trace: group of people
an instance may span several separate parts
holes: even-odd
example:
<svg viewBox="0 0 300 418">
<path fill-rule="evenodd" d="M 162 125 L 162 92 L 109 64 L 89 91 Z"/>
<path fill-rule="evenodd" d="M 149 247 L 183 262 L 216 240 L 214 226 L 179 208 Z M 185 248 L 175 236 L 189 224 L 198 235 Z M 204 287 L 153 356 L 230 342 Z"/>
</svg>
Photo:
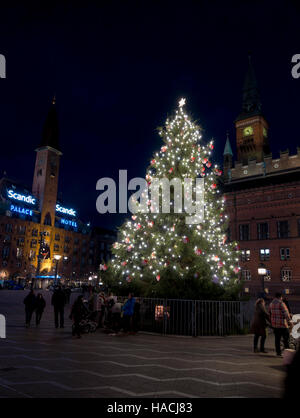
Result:
<svg viewBox="0 0 300 418">
<path fill-rule="evenodd" d="M 46 306 L 46 302 L 41 292 L 36 295 L 32 288 L 24 300 L 25 310 L 25 325 L 27 328 L 30 327 L 32 316 L 35 311 L 36 317 L 36 326 L 39 325 L 43 315 Z M 51 303 L 54 309 L 54 319 L 56 329 L 60 326 L 60 328 L 64 328 L 64 313 L 65 305 L 70 302 L 71 290 L 68 288 L 63 288 L 59 285 L 54 291 L 51 299 Z"/>
<path fill-rule="evenodd" d="M 261 298 L 256 301 L 254 317 L 251 326 L 251 331 L 254 335 L 254 352 L 256 353 L 260 352 L 267 353 L 265 349 L 265 343 L 267 335 L 267 328 L 269 327 L 273 329 L 275 338 L 275 349 L 277 357 L 282 357 L 281 346 L 281 342 L 283 339 L 283 345 L 285 349 L 289 348 L 290 329 L 292 326 L 292 318 L 288 303 L 283 297 L 281 293 L 276 293 L 274 298 L 267 309 L 265 304 L 265 300 Z M 258 349 L 259 338 L 260 340 L 260 349 Z"/>
<path fill-rule="evenodd" d="M 140 304 L 131 292 L 123 305 L 114 294 L 105 295 L 103 292 L 97 292 L 96 288 L 86 288 L 84 293 L 78 296 L 72 306 L 69 318 L 73 321 L 72 334 L 80 339 L 82 331 L 80 324 L 83 319 L 88 317 L 97 323 L 97 328 L 104 328 L 112 334 L 118 334 L 122 331 L 122 335 L 126 335 L 130 333 L 135 333 L 139 330 L 140 314 Z M 64 328 L 65 305 L 70 303 L 71 292 L 69 288 L 64 288 L 57 286 L 54 290 L 51 300 L 51 303 L 54 309 L 54 324 L 56 328 Z M 24 300 L 25 308 L 25 317 L 26 327 L 30 327 L 32 316 L 35 311 L 36 316 L 36 327 L 40 324 L 41 319 L 46 306 L 46 302 L 42 294 L 36 295 L 32 288 Z"/>
</svg>

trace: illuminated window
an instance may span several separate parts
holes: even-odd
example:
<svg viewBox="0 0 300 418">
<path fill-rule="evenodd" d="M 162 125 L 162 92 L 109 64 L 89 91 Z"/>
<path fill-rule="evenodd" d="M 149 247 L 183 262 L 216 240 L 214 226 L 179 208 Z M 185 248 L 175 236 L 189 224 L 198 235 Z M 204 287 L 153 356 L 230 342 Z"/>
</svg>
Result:
<svg viewBox="0 0 300 418">
<path fill-rule="evenodd" d="M 245 293 L 249 293 L 249 288 L 246 288 L 244 289 Z"/>
<path fill-rule="evenodd" d="M 260 260 L 262 261 L 269 260 L 270 256 L 270 249 L 266 248 L 268 249 L 261 249 L 259 250 L 260 256 Z"/>
<path fill-rule="evenodd" d="M 33 229 L 32 232 L 32 236 L 38 236 L 38 230 L 37 229 Z"/>
<path fill-rule="evenodd" d="M 45 217 L 44 220 L 44 225 L 46 225 L 51 226 L 52 224 L 51 216 L 49 212 L 48 212 Z"/>
<path fill-rule="evenodd" d="M 281 271 L 281 280 L 285 282 L 290 281 L 291 281 L 292 277 L 292 272 L 291 270 L 287 268 L 283 268 Z"/>
<path fill-rule="evenodd" d="M 245 262 L 246 261 L 250 261 L 250 251 L 249 249 L 247 250 L 241 250 L 241 261 Z"/>
</svg>

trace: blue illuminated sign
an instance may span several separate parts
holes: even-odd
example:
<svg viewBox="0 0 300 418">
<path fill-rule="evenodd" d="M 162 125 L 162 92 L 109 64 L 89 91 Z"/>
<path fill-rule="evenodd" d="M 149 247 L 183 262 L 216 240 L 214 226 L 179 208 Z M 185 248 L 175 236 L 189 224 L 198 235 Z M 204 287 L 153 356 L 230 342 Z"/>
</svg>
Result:
<svg viewBox="0 0 300 418">
<path fill-rule="evenodd" d="M 12 199 L 25 202 L 30 204 L 35 205 L 36 201 L 36 199 L 32 196 L 28 195 L 24 195 L 17 193 L 16 192 L 12 190 L 8 190 L 8 197 Z"/>
<path fill-rule="evenodd" d="M 76 215 L 76 211 L 73 209 L 68 209 L 63 207 L 58 204 L 56 204 L 56 211 L 59 212 L 70 215 L 71 216 L 75 217 Z"/>
<path fill-rule="evenodd" d="M 61 219 L 61 222 L 62 224 L 72 226 L 77 228 L 77 223 L 74 221 L 65 219 Z"/>
<path fill-rule="evenodd" d="M 20 206 L 11 205 L 10 207 L 10 211 L 15 212 L 22 214 L 23 214 L 27 215 L 32 216 L 33 212 L 32 210 L 26 208 L 18 207 Z"/>
</svg>

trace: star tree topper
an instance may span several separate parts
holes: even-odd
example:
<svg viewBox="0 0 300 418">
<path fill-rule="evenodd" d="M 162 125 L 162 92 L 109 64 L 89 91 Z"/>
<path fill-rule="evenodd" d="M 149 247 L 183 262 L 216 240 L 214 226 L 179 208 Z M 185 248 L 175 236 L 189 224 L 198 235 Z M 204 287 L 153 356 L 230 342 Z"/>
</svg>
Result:
<svg viewBox="0 0 300 418">
<path fill-rule="evenodd" d="M 179 102 L 179 107 L 183 107 L 186 103 L 186 99 L 184 98 L 182 98 Z"/>
</svg>

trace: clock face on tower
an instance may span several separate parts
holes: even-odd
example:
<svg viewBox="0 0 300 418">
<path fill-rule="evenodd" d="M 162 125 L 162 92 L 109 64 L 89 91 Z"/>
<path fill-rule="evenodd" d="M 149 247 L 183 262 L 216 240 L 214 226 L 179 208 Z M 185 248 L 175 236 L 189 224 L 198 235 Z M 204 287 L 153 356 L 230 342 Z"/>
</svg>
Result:
<svg viewBox="0 0 300 418">
<path fill-rule="evenodd" d="M 249 126 L 247 128 L 246 126 L 243 130 L 243 136 L 246 136 L 253 135 L 253 127 Z"/>
</svg>

